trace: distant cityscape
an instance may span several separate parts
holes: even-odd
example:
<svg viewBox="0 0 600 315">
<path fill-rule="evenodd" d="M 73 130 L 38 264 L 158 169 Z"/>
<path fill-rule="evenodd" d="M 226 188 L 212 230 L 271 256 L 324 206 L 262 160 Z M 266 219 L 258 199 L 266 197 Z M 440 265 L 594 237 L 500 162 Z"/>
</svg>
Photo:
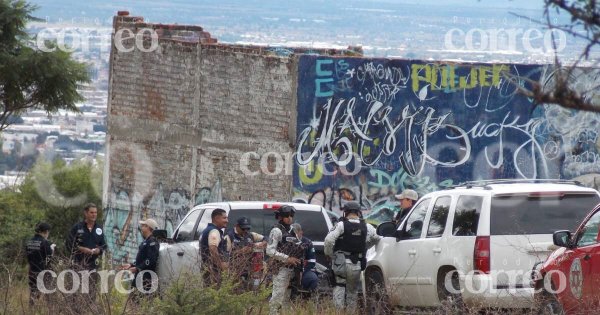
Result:
<svg viewBox="0 0 600 315">
<path fill-rule="evenodd" d="M 2 133 L 2 151 L 0 155 L 0 188 L 16 183 L 32 166 L 37 158 L 53 159 L 59 157 L 69 163 L 76 160 L 103 158 L 106 127 L 110 41 L 112 29 L 112 17 L 119 10 L 130 10 L 131 15 L 142 16 L 149 22 L 200 25 L 221 42 L 259 45 L 346 48 L 350 45 L 362 47 L 365 55 L 386 58 L 465 61 L 470 62 L 539 64 L 552 62 L 554 57 L 544 41 L 550 36 L 545 26 L 535 22 L 542 16 L 542 0 L 537 10 L 530 2 L 522 10 L 514 1 L 495 7 L 476 1 L 463 1 L 469 5 L 447 4 L 434 5 L 434 1 L 403 3 L 396 1 L 306 1 L 301 4 L 293 2 L 229 0 L 217 3 L 212 1 L 130 1 L 120 2 L 94 0 L 83 2 L 56 0 L 33 1 L 40 7 L 36 15 L 46 21 L 30 24 L 29 32 L 48 39 L 67 37 L 66 44 L 76 48 L 72 55 L 78 60 L 89 64 L 92 82 L 80 89 L 86 100 L 78 105 L 80 113 L 60 112 L 50 116 L 43 111 L 29 111 Z M 574 61 L 586 43 L 568 36 L 559 55 L 564 62 Z M 593 51 L 592 60 L 598 56 L 598 51 Z"/>
</svg>

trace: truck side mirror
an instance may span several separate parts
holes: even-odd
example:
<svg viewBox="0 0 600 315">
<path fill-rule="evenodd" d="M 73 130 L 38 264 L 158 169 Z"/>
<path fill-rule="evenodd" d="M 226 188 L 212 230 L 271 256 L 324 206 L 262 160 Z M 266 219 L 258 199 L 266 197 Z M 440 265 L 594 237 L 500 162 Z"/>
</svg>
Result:
<svg viewBox="0 0 600 315">
<path fill-rule="evenodd" d="M 377 234 L 383 237 L 395 237 L 396 229 L 397 228 L 395 223 L 393 222 L 385 222 L 383 223 L 382 223 L 377 227 L 376 232 Z"/>
<path fill-rule="evenodd" d="M 567 230 L 560 230 L 562 231 L 557 231 L 553 233 L 553 241 L 555 246 L 570 248 L 571 246 L 571 241 L 570 243 L 571 237 L 571 232 Z"/>
<path fill-rule="evenodd" d="M 152 234 L 159 242 L 164 241 L 168 239 L 167 235 L 167 231 L 163 229 L 157 229 L 152 231 Z"/>
</svg>

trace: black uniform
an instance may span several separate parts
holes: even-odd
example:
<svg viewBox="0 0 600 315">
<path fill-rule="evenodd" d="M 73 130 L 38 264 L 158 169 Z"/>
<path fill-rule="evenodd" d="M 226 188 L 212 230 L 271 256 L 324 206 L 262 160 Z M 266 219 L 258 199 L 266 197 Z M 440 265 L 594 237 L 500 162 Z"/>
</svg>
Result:
<svg viewBox="0 0 600 315">
<path fill-rule="evenodd" d="M 228 238 L 230 239 L 232 248 L 232 252 L 236 250 L 239 250 L 249 246 L 253 246 L 254 244 L 254 240 L 251 233 L 249 232 L 244 235 L 243 236 L 236 233 L 234 229 L 230 229 L 227 234 Z"/>
<path fill-rule="evenodd" d="M 68 237 L 66 241 L 66 248 L 72 252 L 72 259 L 74 263 L 86 269 L 91 270 L 96 268 L 98 264 L 98 258 L 107 247 L 102 226 L 96 223 L 91 230 L 88 229 L 85 220 L 74 225 L 71 229 Z M 89 248 L 89 249 L 100 248 L 101 250 L 98 255 L 88 255 L 78 251 L 78 246 Z"/>
<path fill-rule="evenodd" d="M 244 249 L 248 248 L 252 248 L 254 245 L 254 239 L 251 233 L 249 232 L 244 235 L 240 235 L 236 233 L 234 229 L 229 230 L 225 239 L 225 245 L 227 245 L 226 241 L 228 238 L 231 244 L 231 249 L 228 254 L 230 263 L 236 265 L 234 269 L 242 276 L 247 276 L 252 264 L 252 252 L 244 252 Z"/>
<path fill-rule="evenodd" d="M 40 272 L 49 268 L 49 260 L 52 255 L 51 243 L 38 233 L 34 237 L 27 241 L 26 246 L 26 250 L 29 267 L 29 271 L 28 276 L 31 295 L 30 294 L 31 299 L 38 297 L 40 293 L 37 287 L 37 278 Z"/>
<path fill-rule="evenodd" d="M 413 207 L 413 206 L 410 207 L 405 209 L 401 209 L 396 215 L 394 219 L 397 225 L 401 223 L 404 218 L 406 217 Z"/>
<path fill-rule="evenodd" d="M 137 285 L 137 281 L 138 277 L 142 272 L 147 270 L 149 271 L 156 272 L 158 262 L 160 243 L 151 235 L 143 241 L 140 245 L 135 261 L 132 266 L 137 268 L 134 279 L 134 284 Z M 145 272 L 140 276 L 142 276 L 143 290 L 146 291 L 150 290 L 152 285 L 151 281 L 152 277 L 150 272 Z M 138 289 L 142 289 L 138 287 Z"/>
</svg>

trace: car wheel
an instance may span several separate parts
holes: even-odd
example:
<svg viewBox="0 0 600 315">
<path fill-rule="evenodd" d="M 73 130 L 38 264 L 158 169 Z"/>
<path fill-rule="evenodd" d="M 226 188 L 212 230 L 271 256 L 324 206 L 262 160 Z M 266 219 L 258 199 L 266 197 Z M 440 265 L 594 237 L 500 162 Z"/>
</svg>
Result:
<svg viewBox="0 0 600 315">
<path fill-rule="evenodd" d="M 365 309 L 367 314 L 374 315 L 392 314 L 391 308 L 385 287 L 383 275 L 380 270 L 371 270 L 366 273 L 365 281 L 366 293 L 365 291 L 366 299 L 366 305 Z"/>
<path fill-rule="evenodd" d="M 438 280 L 438 297 L 442 305 L 442 309 L 445 314 L 463 314 L 465 310 L 465 307 L 460 290 L 459 273 L 455 270 L 450 270 L 450 271 L 439 273 Z"/>
<path fill-rule="evenodd" d="M 565 313 L 560 303 L 555 295 L 544 291 L 541 298 L 538 302 L 538 315 L 564 315 Z"/>
</svg>

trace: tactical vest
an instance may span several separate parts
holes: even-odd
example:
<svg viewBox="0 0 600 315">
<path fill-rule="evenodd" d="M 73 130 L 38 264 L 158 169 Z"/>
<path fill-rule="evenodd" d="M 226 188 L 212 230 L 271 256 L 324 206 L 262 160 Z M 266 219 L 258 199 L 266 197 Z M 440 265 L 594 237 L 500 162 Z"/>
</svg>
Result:
<svg viewBox="0 0 600 315">
<path fill-rule="evenodd" d="M 254 240 L 251 234 L 252 233 L 248 233 L 244 236 L 242 236 L 236 233 L 234 229 L 231 229 L 228 233 L 229 239 L 231 240 L 232 250 L 232 251 L 245 247 L 250 246 L 254 244 Z"/>
<path fill-rule="evenodd" d="M 280 229 L 282 234 L 282 240 L 278 243 L 277 247 L 277 251 L 285 254 L 289 256 L 294 257 L 301 259 L 304 257 L 304 248 L 301 241 L 295 235 L 294 231 L 291 231 L 281 224 L 279 223 L 274 226 Z"/>
<path fill-rule="evenodd" d="M 213 230 L 217 230 L 220 235 L 220 241 L 218 245 L 218 250 L 220 255 L 225 256 L 226 250 L 226 244 L 223 238 L 223 234 L 222 230 L 217 228 L 216 226 L 211 223 L 207 227 L 203 232 L 200 241 L 200 250 L 202 261 L 204 262 L 209 259 L 210 254 L 208 242 L 208 237 L 209 233 Z"/>
<path fill-rule="evenodd" d="M 344 228 L 344 232 L 337 240 L 334 246 L 334 251 L 343 251 L 352 254 L 362 254 L 365 252 L 366 248 L 367 226 L 364 220 L 362 220 L 358 223 L 354 223 L 344 219 L 343 224 Z"/>
<path fill-rule="evenodd" d="M 36 234 L 33 238 L 27 241 L 26 246 L 27 259 L 30 266 L 30 270 L 33 272 L 39 272 L 47 269 L 48 261 L 49 256 L 52 254 L 48 241 L 40 235 Z"/>
</svg>

